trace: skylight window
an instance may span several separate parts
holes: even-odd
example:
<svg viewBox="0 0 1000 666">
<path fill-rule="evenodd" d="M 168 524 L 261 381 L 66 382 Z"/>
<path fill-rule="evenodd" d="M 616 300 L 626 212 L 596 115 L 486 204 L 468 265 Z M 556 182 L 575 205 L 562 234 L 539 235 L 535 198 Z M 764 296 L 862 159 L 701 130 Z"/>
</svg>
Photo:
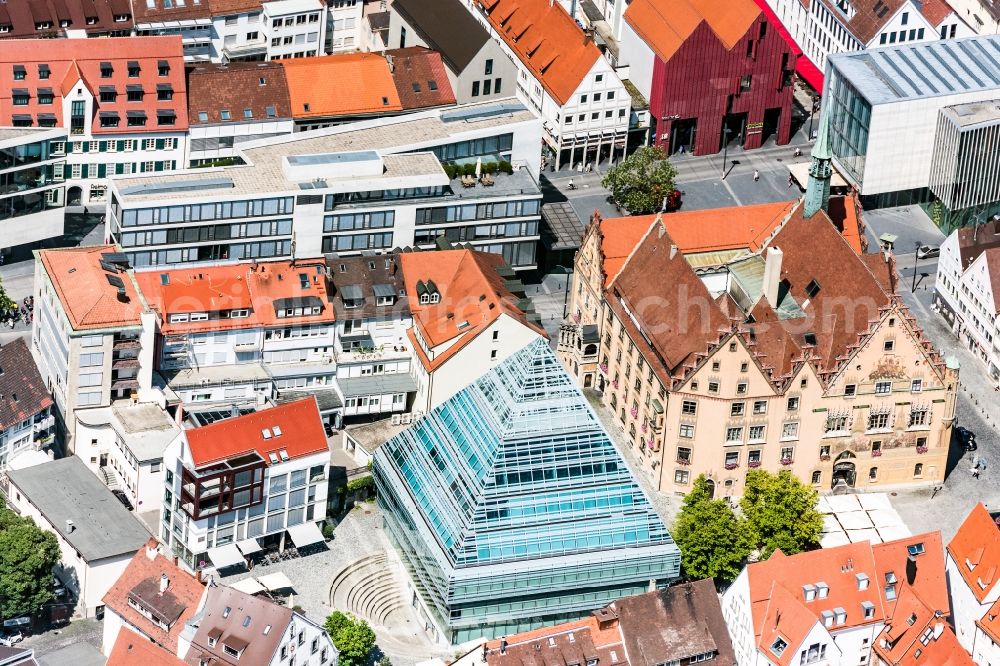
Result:
<svg viewBox="0 0 1000 666">
<path fill-rule="evenodd" d="M 780 656 L 784 651 L 787 647 L 787 642 L 781 638 L 777 637 L 770 647 L 771 651 L 776 655 Z"/>
<path fill-rule="evenodd" d="M 261 433 L 264 439 L 267 440 L 271 438 L 272 434 L 270 430 L 265 428 L 266 429 L 262 429 Z"/>
<path fill-rule="evenodd" d="M 909 545 L 907 548 L 909 555 L 914 556 L 925 553 L 925 548 L 923 542 Z"/>
<path fill-rule="evenodd" d="M 272 427 L 272 428 L 273 435 L 276 437 L 280 437 L 282 434 L 281 428 L 276 425 Z"/>
<path fill-rule="evenodd" d="M 226 121 L 231 120 L 231 114 L 229 110 L 220 110 L 220 117 L 221 119 Z"/>
</svg>

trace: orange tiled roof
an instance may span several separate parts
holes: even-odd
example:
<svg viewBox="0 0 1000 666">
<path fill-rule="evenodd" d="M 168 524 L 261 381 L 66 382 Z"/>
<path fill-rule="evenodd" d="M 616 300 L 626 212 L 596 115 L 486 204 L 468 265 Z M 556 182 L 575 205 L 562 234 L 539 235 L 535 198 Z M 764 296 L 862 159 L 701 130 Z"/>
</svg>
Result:
<svg viewBox="0 0 1000 666">
<path fill-rule="evenodd" d="M 934 531 L 880 544 L 871 545 L 879 575 L 878 584 L 884 586 L 887 574 L 891 572 L 900 582 L 905 581 L 907 588 L 913 589 L 932 610 L 950 614 L 950 604 L 945 573 L 944 551 L 940 532 Z M 917 544 L 923 544 L 923 553 L 916 555 L 911 559 L 907 548 Z M 886 597 L 886 608 L 888 613 L 892 613 L 894 602 Z"/>
<path fill-rule="evenodd" d="M 502 314 L 507 314 L 540 334 L 546 335 L 541 327 L 528 321 L 524 312 L 517 307 L 517 299 L 507 288 L 497 269 L 505 263 L 499 255 L 464 249 L 400 253 L 405 287 L 414 321 L 421 338 L 432 348 L 457 338 L 445 351 L 431 358 L 427 357 L 411 331 L 410 336 L 421 361 L 427 369 L 436 369 L 493 323 Z M 436 285 L 441 295 L 440 303 L 421 305 L 416 283 L 430 280 Z"/>
<path fill-rule="evenodd" d="M 926 664 L 936 666 L 972 666 L 974 662 L 960 644 L 944 616 L 936 614 L 917 593 L 908 587 L 904 587 L 896 603 L 891 617 L 887 619 L 885 628 L 875 640 L 874 649 L 882 663 L 892 666 L 914 666 Z"/>
<path fill-rule="evenodd" d="M 93 135 L 140 132 L 183 132 L 188 128 L 187 99 L 182 43 L 180 36 L 154 36 L 137 39 L 129 37 L 101 38 L 100 45 L 81 39 L 0 40 L 0 124 L 10 125 L 14 114 L 32 114 L 37 125 L 37 115 L 43 112 L 54 115 L 58 126 L 69 125 L 64 123 L 62 97 L 70 94 L 80 80 L 94 97 L 92 127 Z M 146 116 L 146 126 L 127 126 L 127 112 L 142 111 Z M 119 127 L 101 127 L 99 116 L 101 112 L 118 114 Z M 13 106 L 12 93 L 13 89 L 28 89 L 29 104 Z M 128 102 L 126 86 L 142 86 L 142 102 Z M 113 87 L 117 95 L 114 102 L 100 102 L 100 87 Z M 38 90 L 49 88 L 55 97 L 52 104 L 40 104 Z M 173 112 L 174 122 L 170 125 L 159 125 L 158 114 L 160 110 Z M 173 92 L 171 100 L 158 100 L 158 86 L 169 85 Z M 13 71 L 14 64 L 25 66 L 25 79 L 14 80 Z M 139 63 L 139 77 L 128 76 L 128 64 L 131 60 Z M 101 76 L 101 62 L 111 62 L 112 74 L 108 79 Z M 48 79 L 39 78 L 39 64 L 48 64 L 50 71 Z M 166 61 L 170 68 L 165 76 L 159 76 L 159 61 Z"/>
<path fill-rule="evenodd" d="M 489 23 L 553 98 L 561 105 L 567 103 L 595 63 L 602 55 L 592 39 L 588 39 L 560 2 L 545 0 L 475 0 L 485 12 Z"/>
<path fill-rule="evenodd" d="M 397 112 L 403 109 L 388 63 L 379 53 L 347 53 L 335 55 L 283 60 L 291 103 L 293 118 L 329 117 Z"/>
<path fill-rule="evenodd" d="M 662 60 L 669 61 L 700 24 L 705 22 L 727 49 L 731 49 L 747 32 L 761 14 L 760 9 L 753 0 L 728 0 L 722 3 L 715 0 L 636 0 L 628 6 L 624 16 L 627 22 Z"/>
<path fill-rule="evenodd" d="M 105 666 L 134 666 L 138 664 L 145 666 L 184 666 L 184 662 L 169 652 L 135 633 L 126 627 L 122 627 L 107 661 Z"/>
<path fill-rule="evenodd" d="M 284 451 L 290 459 L 311 455 L 327 451 L 328 447 L 323 424 L 315 398 L 313 396 L 185 431 L 192 460 L 197 467 L 254 451 L 271 465 L 269 454 L 273 453 L 283 459 L 279 452 Z M 265 429 L 269 432 L 266 440 L 263 433 Z"/>
<path fill-rule="evenodd" d="M 329 301 L 323 259 L 302 262 L 279 261 L 250 264 L 245 263 L 199 268 L 139 272 L 134 276 L 147 302 L 161 317 L 161 330 L 165 333 L 185 333 L 279 325 L 314 324 L 334 321 L 335 315 Z M 321 314 L 277 318 L 275 303 L 278 299 L 313 297 L 320 300 Z M 170 315 L 197 312 L 214 313 L 234 309 L 249 309 L 248 317 L 238 318 L 210 318 L 202 321 L 170 323 Z"/>
<path fill-rule="evenodd" d="M 130 636 L 129 641 L 149 644 L 150 639 L 171 653 L 176 653 L 178 648 L 178 638 L 188 620 L 195 614 L 205 588 L 203 584 L 193 576 L 183 571 L 170 559 L 157 551 L 158 542 L 151 538 L 134 556 L 119 578 L 104 596 L 103 603 L 128 623 L 144 633 L 145 637 L 136 636 L 132 631 L 122 628 L 120 635 Z M 164 629 L 128 605 L 130 593 L 149 603 L 154 608 L 171 608 L 179 612 L 168 630 Z M 168 585 L 166 593 L 158 593 L 162 575 L 167 575 Z"/>
<path fill-rule="evenodd" d="M 142 308 L 137 291 L 127 272 L 114 274 L 123 281 L 126 300 L 119 300 L 117 287 L 108 282 L 107 276 L 111 275 L 100 266 L 101 254 L 117 252 L 115 246 L 96 246 L 92 247 L 45 250 L 39 252 L 39 257 L 74 330 L 89 330 L 140 325 L 140 314 Z"/>
<path fill-rule="evenodd" d="M 1000 530 L 982 503 L 978 503 L 967 516 L 952 541 L 948 544 L 947 549 L 964 581 L 981 604 L 996 584 L 1000 571 Z M 973 565 L 971 570 L 967 564 Z"/>
<path fill-rule="evenodd" d="M 522 666 L 528 660 L 534 660 L 536 650 L 535 645 L 541 643 L 546 646 L 547 656 L 546 663 L 561 663 L 568 658 L 577 657 L 584 651 L 588 657 L 597 656 L 599 663 L 614 666 L 626 663 L 623 638 L 618 622 L 609 622 L 602 628 L 596 617 L 592 615 L 583 619 L 532 630 L 506 637 L 507 645 L 504 655 L 499 652 L 500 641 L 496 639 L 488 641 L 485 646 L 488 654 L 487 659 L 488 666 Z M 572 633 L 572 642 L 568 639 Z"/>
</svg>

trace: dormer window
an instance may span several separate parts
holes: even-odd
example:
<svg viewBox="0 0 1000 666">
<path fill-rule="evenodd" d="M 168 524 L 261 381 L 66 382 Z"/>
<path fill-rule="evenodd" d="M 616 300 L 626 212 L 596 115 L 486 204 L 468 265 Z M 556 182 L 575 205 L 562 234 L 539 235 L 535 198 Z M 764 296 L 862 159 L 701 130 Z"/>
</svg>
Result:
<svg viewBox="0 0 1000 666">
<path fill-rule="evenodd" d="M 775 655 L 780 656 L 784 652 L 788 645 L 786 641 L 779 637 L 772 642 L 770 649 Z"/>
<path fill-rule="evenodd" d="M 424 293 L 420 295 L 419 300 L 420 304 L 429 304 L 430 302 L 430 295 L 426 293 Z"/>
<path fill-rule="evenodd" d="M 45 30 L 50 29 L 54 26 L 51 21 L 42 21 L 34 23 L 36 30 Z"/>
<path fill-rule="evenodd" d="M 241 656 L 242 652 L 242 648 L 238 649 L 228 644 L 224 644 L 223 649 L 224 653 L 237 659 Z"/>
<path fill-rule="evenodd" d="M 435 293 L 430 295 L 430 303 L 435 304 L 440 302 L 440 295 L 439 293 Z"/>
<path fill-rule="evenodd" d="M 127 22 L 130 18 L 130 14 L 117 14 L 113 16 L 115 22 Z"/>
</svg>

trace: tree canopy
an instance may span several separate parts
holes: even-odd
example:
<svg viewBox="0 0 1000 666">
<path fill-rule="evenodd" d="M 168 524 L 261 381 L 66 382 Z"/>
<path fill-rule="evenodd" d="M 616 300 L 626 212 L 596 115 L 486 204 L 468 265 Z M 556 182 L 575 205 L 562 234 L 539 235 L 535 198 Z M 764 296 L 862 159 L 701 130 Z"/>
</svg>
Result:
<svg viewBox="0 0 1000 666">
<path fill-rule="evenodd" d="M 710 498 L 707 479 L 702 475 L 695 480 L 693 490 L 685 497 L 682 509 L 671 533 L 682 553 L 682 570 L 687 577 L 697 579 L 709 577 L 722 581 L 731 581 L 738 575 L 752 548 L 752 544 L 746 531 L 727 502 Z"/>
<path fill-rule="evenodd" d="M 790 555 L 817 547 L 823 524 L 822 516 L 816 509 L 817 492 L 786 470 L 773 474 L 763 470 L 752 470 L 748 473 L 739 513 L 734 512 L 726 500 L 711 499 L 708 482 L 703 475 L 697 478 L 690 493 L 686 497 L 671 533 L 682 553 L 682 571 L 689 578 L 711 577 L 720 582 L 731 582 L 738 575 L 749 556 L 755 552 L 762 559 L 769 558 L 777 548 Z"/>
<path fill-rule="evenodd" d="M 761 470 L 751 470 L 747 476 L 744 494 L 739 504 L 747 527 L 762 558 L 767 558 L 778 548 L 787 556 L 817 547 L 823 525 L 822 515 L 815 509 L 819 494 L 789 471 L 782 471 L 774 474 Z"/>
<path fill-rule="evenodd" d="M 0 616 L 7 618 L 34 614 L 45 604 L 53 602 L 55 598 L 52 587 L 53 569 L 60 560 L 61 555 L 55 534 L 41 529 L 30 518 L 22 517 L 0 503 Z"/>
<path fill-rule="evenodd" d="M 376 636 L 366 621 L 349 615 L 339 611 L 335 611 L 326 618 L 324 626 L 333 643 L 340 653 L 338 661 L 339 666 L 363 666 L 367 661 L 368 656 L 375 644 Z"/>
<path fill-rule="evenodd" d="M 13 299 L 7 294 L 2 283 L 2 278 L 0 278 L 0 312 L 10 311 L 14 309 L 18 306 Z"/>
<path fill-rule="evenodd" d="M 602 185 L 610 191 L 615 201 L 633 214 L 646 214 L 660 210 L 666 197 L 673 192 L 676 170 L 668 160 L 665 152 L 660 146 L 646 146 L 636 151 L 608 170 L 602 180 Z"/>
</svg>

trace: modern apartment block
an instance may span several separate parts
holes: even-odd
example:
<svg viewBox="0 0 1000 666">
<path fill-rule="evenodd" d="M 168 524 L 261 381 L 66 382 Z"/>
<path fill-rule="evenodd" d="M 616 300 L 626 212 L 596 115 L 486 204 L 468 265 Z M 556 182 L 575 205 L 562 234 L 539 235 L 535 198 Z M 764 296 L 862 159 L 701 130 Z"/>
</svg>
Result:
<svg viewBox="0 0 1000 666">
<path fill-rule="evenodd" d="M 346 255 L 417 245 L 434 247 L 429 231 L 456 233 L 477 248 L 500 253 L 516 270 L 535 267 L 541 192 L 538 186 L 540 123 L 528 110 L 513 100 L 362 122 L 261 141 L 241 151 L 246 165 L 114 180 L 106 233 L 120 245 L 135 269 L 220 260 L 315 258 L 331 252 Z M 441 164 L 477 162 L 508 161 L 515 167 L 510 174 L 494 174 L 489 185 L 449 179 Z"/>
<path fill-rule="evenodd" d="M 35 127 L 62 128 L 68 135 L 65 141 L 51 143 L 50 155 L 65 154 L 63 178 L 66 186 L 65 206 L 104 205 L 110 176 L 116 175 L 170 171 L 185 166 L 187 127 L 187 104 L 181 41 L 177 38 L 111 38 L 100 41 L 101 49 L 94 49 L 95 42 L 79 39 L 33 41 L 0 40 L 0 89 L 3 101 L 0 124 L 26 128 Z"/>
<path fill-rule="evenodd" d="M 72 452 L 76 408 L 107 407 L 117 400 L 147 400 L 152 387 L 154 338 L 155 334 L 154 315 L 144 305 L 131 273 L 127 271 L 125 258 L 108 246 L 35 251 L 34 308 L 35 325 L 32 330 L 31 351 L 40 372 L 53 397 L 57 419 L 67 436 L 67 451 Z"/>
<path fill-rule="evenodd" d="M 18 128 L 1 128 L 0 133 L 0 257 L 22 246 L 32 246 L 43 240 L 60 236 L 64 231 L 64 210 L 66 195 L 64 187 L 66 131 L 62 129 Z"/>
<path fill-rule="evenodd" d="M 408 593 L 436 641 L 456 644 L 480 637 L 494 637 L 582 617 L 617 598 L 664 586 L 679 576 L 680 554 L 663 524 L 583 397 L 543 339 L 537 339 L 448 399 L 376 451 L 373 470 L 388 534 L 409 573 Z"/>
<path fill-rule="evenodd" d="M 21 337 L 0 347 L 0 469 L 5 469 L 10 459 L 31 447 L 40 448 L 52 442 L 54 419 L 51 413 L 52 400 L 44 382 L 33 361 L 27 346 Z"/>
<path fill-rule="evenodd" d="M 805 201 L 592 222 L 578 251 L 569 298 L 569 317 L 560 340 L 560 358 L 581 384 L 598 389 L 627 442 L 638 450 L 644 472 L 661 491 L 684 494 L 699 475 L 705 474 L 717 496 L 740 497 L 746 469 L 789 470 L 817 488 L 932 485 L 944 479 L 957 391 L 957 365 L 941 358 L 897 295 L 892 255 L 863 253 L 854 201 L 849 198 L 824 199 L 823 164 L 829 165 L 825 128 L 821 127 Z"/>
<path fill-rule="evenodd" d="M 967 211 L 971 223 L 980 222 L 1000 210 L 1000 100 L 995 99 L 949 106 L 939 110 L 930 172 L 929 189 L 948 211 Z"/>
<path fill-rule="evenodd" d="M 948 322 L 956 336 L 983 362 L 993 381 L 1000 382 L 1000 221 L 994 219 L 986 224 L 958 229 L 950 234 L 941 246 L 936 277 L 934 302 L 937 309 Z"/>
<path fill-rule="evenodd" d="M 597 46 L 592 33 L 583 30 L 560 3 L 547 0 L 476 0 L 469 9 L 498 42 L 517 67 L 516 91 L 519 98 L 537 112 L 544 121 L 545 131 L 544 139 L 553 156 L 555 166 L 606 160 L 616 161 L 625 157 L 629 130 L 632 124 L 631 97 L 616 72 Z"/>
<path fill-rule="evenodd" d="M 183 431 L 164 453 L 164 498 L 159 537 L 189 570 L 199 570 L 211 565 L 218 568 L 245 564 L 244 555 L 259 551 L 262 546 L 303 547 L 324 541 L 316 524 L 325 519 L 330 456 L 316 401 L 311 397 Z"/>
</svg>

